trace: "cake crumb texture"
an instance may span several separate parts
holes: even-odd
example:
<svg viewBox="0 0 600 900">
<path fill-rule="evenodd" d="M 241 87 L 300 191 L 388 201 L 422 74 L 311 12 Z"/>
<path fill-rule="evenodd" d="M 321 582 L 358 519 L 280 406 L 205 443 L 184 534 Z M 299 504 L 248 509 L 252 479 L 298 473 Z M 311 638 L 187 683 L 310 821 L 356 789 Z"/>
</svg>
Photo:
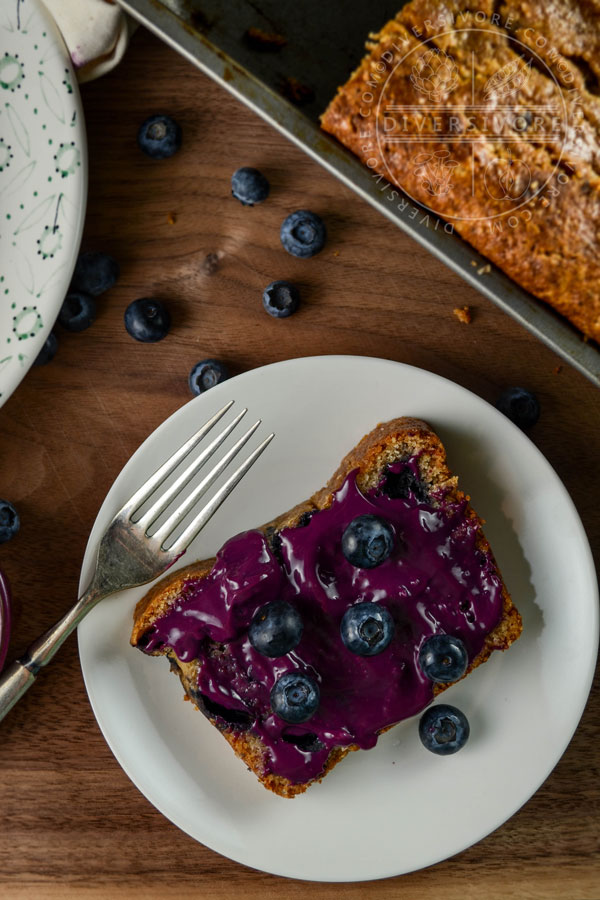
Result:
<svg viewBox="0 0 600 900">
<path fill-rule="evenodd" d="M 454 308 L 453 313 L 456 318 L 463 324 L 470 324 L 472 320 L 472 314 L 471 310 L 469 306 L 464 306 L 462 307 Z"/>
</svg>

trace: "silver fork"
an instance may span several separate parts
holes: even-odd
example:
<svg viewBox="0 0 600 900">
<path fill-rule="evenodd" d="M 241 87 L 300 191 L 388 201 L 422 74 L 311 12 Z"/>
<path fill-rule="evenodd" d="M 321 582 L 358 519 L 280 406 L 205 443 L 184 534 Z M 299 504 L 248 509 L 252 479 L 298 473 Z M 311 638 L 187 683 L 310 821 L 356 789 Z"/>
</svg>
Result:
<svg viewBox="0 0 600 900">
<path fill-rule="evenodd" d="M 198 445 L 212 428 L 233 405 L 232 400 L 208 421 L 161 466 L 115 515 L 100 541 L 94 574 L 87 590 L 66 614 L 57 623 L 31 644 L 23 656 L 7 667 L 0 676 L 0 721 L 34 682 L 39 671 L 50 662 L 59 648 L 80 622 L 99 601 L 111 594 L 150 582 L 163 573 L 178 559 L 263 452 L 274 436 L 270 434 L 245 460 L 199 511 L 181 533 L 173 538 L 174 533 L 196 506 L 197 502 L 218 478 L 259 426 L 260 419 L 245 433 L 158 528 L 149 533 L 155 523 L 203 465 L 233 431 L 248 410 L 240 412 L 152 503 L 148 509 L 141 510 L 179 465 Z"/>
</svg>

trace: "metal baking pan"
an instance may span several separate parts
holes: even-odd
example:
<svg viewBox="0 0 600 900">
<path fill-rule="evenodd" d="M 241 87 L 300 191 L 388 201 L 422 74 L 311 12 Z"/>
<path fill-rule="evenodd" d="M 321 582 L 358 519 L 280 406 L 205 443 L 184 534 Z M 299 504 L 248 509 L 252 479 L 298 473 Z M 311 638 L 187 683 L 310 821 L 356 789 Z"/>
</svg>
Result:
<svg viewBox="0 0 600 900">
<path fill-rule="evenodd" d="M 586 343 L 576 329 L 493 266 L 457 235 L 444 231 L 443 223 L 409 200 L 403 210 L 388 201 L 380 183 L 360 161 L 319 128 L 319 116 L 364 55 L 365 38 L 396 14 L 402 0 L 378 0 L 369 4 L 343 0 L 157 0 L 117 0 L 122 7 L 311 156 L 522 325 L 600 387 L 600 353 L 593 342 Z M 285 37 L 284 46 L 258 44 L 247 37 L 249 28 Z"/>
</svg>

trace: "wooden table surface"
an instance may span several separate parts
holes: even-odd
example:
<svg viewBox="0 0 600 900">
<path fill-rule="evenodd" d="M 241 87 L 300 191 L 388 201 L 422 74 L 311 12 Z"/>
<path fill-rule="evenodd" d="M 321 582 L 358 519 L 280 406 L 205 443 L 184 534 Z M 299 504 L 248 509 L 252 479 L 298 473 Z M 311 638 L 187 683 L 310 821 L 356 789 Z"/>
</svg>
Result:
<svg viewBox="0 0 600 900">
<path fill-rule="evenodd" d="M 543 413 L 530 435 L 569 489 L 596 552 L 599 544 L 598 461 L 600 457 L 600 391 L 291 144 L 147 32 L 139 30 L 122 64 L 112 73 L 82 88 L 89 138 L 89 199 L 83 247 L 111 252 L 122 265 L 119 283 L 100 299 L 97 322 L 82 334 L 59 333 L 59 353 L 51 364 L 33 369 L 0 412 L 0 495 L 17 504 L 23 524 L 17 537 L 0 548 L 0 563 L 13 586 L 15 614 L 10 656 L 18 654 L 74 600 L 85 546 L 99 506 L 117 474 L 144 438 L 190 398 L 186 378 L 194 362 L 209 356 L 224 360 L 235 374 L 278 360 L 315 354 L 357 354 L 403 361 L 446 376 L 493 403 L 502 388 L 518 383 L 537 392 Z M 535 796 L 502 827 L 472 848 L 430 869 L 380 882 L 337 885 L 290 881 L 242 867 L 197 843 L 174 827 L 139 793 L 115 761 L 96 724 L 83 685 L 75 638 L 71 638 L 42 679 L 0 725 L 0 810 L 0 897 L 9 899 L 77 897 L 346 898 L 518 898 L 522 900 L 598 900 L 600 896 L 600 693 L 596 683 L 579 727 L 563 758 Z M 315 209 L 326 220 L 330 236 L 324 252 L 308 262 L 289 257 L 279 246 L 278 230 L 284 215 L 297 208 Z M 139 296 L 161 296 L 172 308 L 173 328 L 167 339 L 155 345 L 136 344 L 123 329 L 123 308 Z M 185 145 L 177 156 L 160 163 L 145 158 L 135 146 L 138 123 L 157 110 L 172 113 L 182 124 Z M 271 320 L 261 308 L 261 288 L 281 276 L 302 285 L 303 309 L 286 322 Z M 269 177 L 273 192 L 265 205 L 248 210 L 230 198 L 230 174 L 240 165 L 255 165 Z M 472 324 L 460 324 L 451 310 L 466 304 L 473 308 Z"/>
</svg>

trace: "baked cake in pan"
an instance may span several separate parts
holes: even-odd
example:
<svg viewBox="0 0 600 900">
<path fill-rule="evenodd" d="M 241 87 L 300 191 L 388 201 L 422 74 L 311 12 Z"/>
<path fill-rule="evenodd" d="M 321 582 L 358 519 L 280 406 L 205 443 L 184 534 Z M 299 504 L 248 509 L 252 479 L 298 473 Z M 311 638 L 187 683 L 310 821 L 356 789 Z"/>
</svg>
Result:
<svg viewBox="0 0 600 900">
<path fill-rule="evenodd" d="M 323 114 L 321 126 L 359 156 L 368 167 L 455 227 L 456 232 L 523 287 L 570 320 L 588 338 L 600 340 L 600 0 L 511 0 L 504 2 L 457 0 L 411 0 L 367 45 L 369 52 Z M 399 195 L 388 192 L 389 202 L 405 203 Z"/>
</svg>

